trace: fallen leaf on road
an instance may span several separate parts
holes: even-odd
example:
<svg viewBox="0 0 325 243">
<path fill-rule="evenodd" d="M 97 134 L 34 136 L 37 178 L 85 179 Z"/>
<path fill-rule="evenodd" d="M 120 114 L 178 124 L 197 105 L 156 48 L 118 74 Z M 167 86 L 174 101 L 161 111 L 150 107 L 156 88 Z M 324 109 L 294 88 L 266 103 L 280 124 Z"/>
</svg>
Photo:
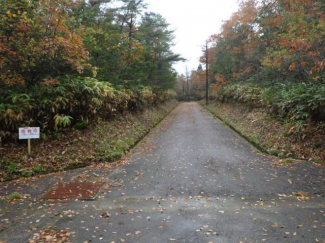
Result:
<svg viewBox="0 0 325 243">
<path fill-rule="evenodd" d="M 306 192 L 300 192 L 292 194 L 295 196 L 297 200 L 302 201 L 308 201 L 310 198 L 311 194 Z"/>
</svg>

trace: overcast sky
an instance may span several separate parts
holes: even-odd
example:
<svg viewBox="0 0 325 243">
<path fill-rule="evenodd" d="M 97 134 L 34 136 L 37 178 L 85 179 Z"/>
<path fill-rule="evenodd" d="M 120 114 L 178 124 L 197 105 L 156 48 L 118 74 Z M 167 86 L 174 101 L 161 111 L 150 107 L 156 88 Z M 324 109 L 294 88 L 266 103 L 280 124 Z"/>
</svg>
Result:
<svg viewBox="0 0 325 243">
<path fill-rule="evenodd" d="M 189 70 L 196 69 L 199 64 L 199 58 L 202 53 L 202 47 L 210 35 L 215 34 L 219 32 L 223 21 L 229 19 L 232 13 L 236 11 L 238 7 L 238 3 L 237 0 L 145 0 L 149 4 L 147 12 L 148 11 L 159 13 L 171 24 L 171 29 L 175 30 L 175 45 L 172 50 L 188 60 L 187 62 L 180 62 L 173 67 L 180 73 L 184 73 L 187 65 Z"/>
</svg>

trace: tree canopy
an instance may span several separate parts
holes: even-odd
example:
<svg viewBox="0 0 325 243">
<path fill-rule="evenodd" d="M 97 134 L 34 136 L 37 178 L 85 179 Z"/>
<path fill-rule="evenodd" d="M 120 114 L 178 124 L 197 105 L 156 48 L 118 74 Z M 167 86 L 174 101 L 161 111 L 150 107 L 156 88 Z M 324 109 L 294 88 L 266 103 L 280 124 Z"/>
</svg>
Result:
<svg viewBox="0 0 325 243">
<path fill-rule="evenodd" d="M 124 86 L 145 85 L 160 89 L 171 88 L 176 80 L 176 75 L 171 63 L 181 60 L 179 56 L 171 51 L 173 36 L 168 24 L 164 18 L 158 14 L 145 12 L 146 4 L 143 0 L 120 0 L 120 7 L 112 7 L 109 0 L 94 1 L 78 0 L 0 0 L 0 88 L 19 85 L 39 85 L 43 83 L 55 82 L 56 78 L 63 75 L 76 75 L 96 77 L 100 80 L 110 82 L 117 86 Z"/>
<path fill-rule="evenodd" d="M 324 51 L 325 31 L 325 3 L 321 0 L 265 0 L 261 1 L 253 0 L 248 0 L 242 2 L 238 11 L 232 15 L 232 17 L 223 24 L 221 32 L 211 36 L 210 41 L 212 45 L 210 51 L 213 57 L 210 61 L 213 76 L 217 74 L 228 80 L 247 80 L 247 78 L 259 82 L 265 81 L 274 82 L 287 82 L 324 81 L 325 55 Z"/>
</svg>

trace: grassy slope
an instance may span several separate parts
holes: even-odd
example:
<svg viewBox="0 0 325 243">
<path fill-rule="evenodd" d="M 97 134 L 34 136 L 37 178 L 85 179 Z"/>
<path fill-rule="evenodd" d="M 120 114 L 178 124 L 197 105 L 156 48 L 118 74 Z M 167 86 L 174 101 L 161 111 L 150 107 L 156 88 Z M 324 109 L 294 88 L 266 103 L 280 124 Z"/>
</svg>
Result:
<svg viewBox="0 0 325 243">
<path fill-rule="evenodd" d="M 313 162 L 324 163 L 325 155 L 324 133 L 314 132 L 313 128 L 304 127 L 304 129 L 299 128 L 296 124 L 285 124 L 269 116 L 263 108 L 257 108 L 251 109 L 245 105 L 215 102 L 211 102 L 206 108 L 211 112 L 227 123 L 249 140 L 262 148 L 271 154 L 277 155 L 280 157 L 304 158 L 305 159 L 312 160 Z"/>
<path fill-rule="evenodd" d="M 96 124 L 90 126 L 84 130 L 71 129 L 70 131 L 63 133 L 59 133 L 45 139 L 37 140 L 32 140 L 32 154 L 30 157 L 26 156 L 26 144 L 20 145 L 8 145 L 0 148 L 0 180 L 6 180 L 16 178 L 23 176 L 32 176 L 38 174 L 81 167 L 94 163 L 103 162 L 110 162 L 119 158 L 128 151 L 139 141 L 172 110 L 176 107 L 177 101 L 169 101 L 157 107 L 149 108 L 140 112 L 128 113 L 124 115 L 120 115 L 109 121 L 100 121 Z"/>
</svg>

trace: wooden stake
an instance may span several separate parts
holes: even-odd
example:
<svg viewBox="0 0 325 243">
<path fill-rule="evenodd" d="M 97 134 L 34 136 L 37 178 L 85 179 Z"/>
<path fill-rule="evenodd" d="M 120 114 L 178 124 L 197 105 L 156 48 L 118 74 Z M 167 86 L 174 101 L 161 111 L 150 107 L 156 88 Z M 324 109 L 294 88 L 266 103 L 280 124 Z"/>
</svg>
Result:
<svg viewBox="0 0 325 243">
<path fill-rule="evenodd" d="M 31 141 L 32 140 L 28 139 L 28 153 L 30 156 L 31 152 Z"/>
</svg>

